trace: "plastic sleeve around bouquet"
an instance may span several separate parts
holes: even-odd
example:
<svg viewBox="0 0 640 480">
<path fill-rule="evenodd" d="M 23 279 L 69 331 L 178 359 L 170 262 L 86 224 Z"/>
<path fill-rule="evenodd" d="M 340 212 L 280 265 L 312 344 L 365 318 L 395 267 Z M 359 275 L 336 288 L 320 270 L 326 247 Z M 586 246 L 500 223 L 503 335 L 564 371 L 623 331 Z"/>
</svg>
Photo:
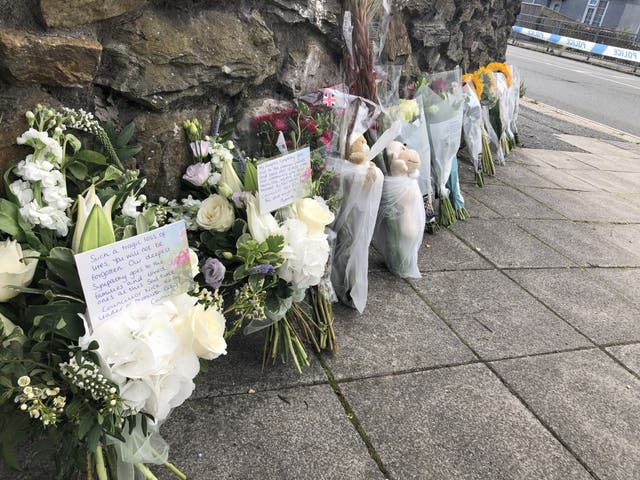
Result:
<svg viewBox="0 0 640 480">
<path fill-rule="evenodd" d="M 327 161 L 329 168 L 336 173 L 340 183 L 341 206 L 331 227 L 337 234 L 331 272 L 331 280 L 337 296 L 344 304 L 354 307 L 362 313 L 366 305 L 368 290 L 368 264 L 369 248 L 374 232 L 383 186 L 383 174 L 378 168 L 367 165 L 357 165 L 342 159 L 329 157 Z"/>
<path fill-rule="evenodd" d="M 499 99 L 500 120 L 502 125 L 503 130 L 509 139 L 513 139 L 513 134 L 511 131 L 511 121 L 510 92 L 505 76 L 501 73 L 495 74 L 496 82 L 496 88 L 498 93 Z"/>
<path fill-rule="evenodd" d="M 504 165 L 505 161 L 504 153 L 500 143 L 500 140 L 492 125 L 490 118 L 490 112 L 489 107 L 483 106 L 482 109 L 482 113 L 483 125 L 488 138 L 492 154 L 497 159 L 499 164 Z"/>
<path fill-rule="evenodd" d="M 512 65 L 509 65 L 512 75 L 512 83 L 509 89 L 509 98 L 510 102 L 509 107 L 511 113 L 510 120 L 510 131 L 517 137 L 518 131 L 517 123 L 519 111 L 520 91 L 520 85 L 521 81 L 520 72 L 518 68 Z"/>
<path fill-rule="evenodd" d="M 384 180 L 383 190 L 374 237 L 374 245 L 383 254 L 386 264 L 390 271 L 403 278 L 421 278 L 418 264 L 418 253 L 422 242 L 426 218 L 420 190 L 416 178 L 404 176 L 386 176 Z"/>
<path fill-rule="evenodd" d="M 148 423 L 147 432 L 145 436 L 139 423 L 131 432 L 126 428 L 122 433 L 125 439 L 125 443 L 115 439 L 110 440 L 116 450 L 117 458 L 117 478 L 120 480 L 134 480 L 136 476 L 135 464 L 152 464 L 161 465 L 168 461 L 169 446 L 159 433 L 159 428 L 158 424 Z"/>
<path fill-rule="evenodd" d="M 463 97 L 461 85 L 461 77 L 460 68 L 451 71 L 443 72 L 432 75 L 430 84 L 439 91 L 436 91 L 426 86 L 421 86 L 416 95 L 422 99 L 428 128 L 431 151 L 432 172 L 435 177 L 438 193 L 442 196 L 449 195 L 445 185 L 451 172 L 452 161 L 460 146 L 463 115 Z"/>
<path fill-rule="evenodd" d="M 465 96 L 463 119 L 463 123 L 462 127 L 466 145 L 472 160 L 476 173 L 482 170 L 481 164 L 482 146 L 482 108 L 480 102 L 474 89 L 465 84 L 463 87 L 463 92 Z"/>
</svg>

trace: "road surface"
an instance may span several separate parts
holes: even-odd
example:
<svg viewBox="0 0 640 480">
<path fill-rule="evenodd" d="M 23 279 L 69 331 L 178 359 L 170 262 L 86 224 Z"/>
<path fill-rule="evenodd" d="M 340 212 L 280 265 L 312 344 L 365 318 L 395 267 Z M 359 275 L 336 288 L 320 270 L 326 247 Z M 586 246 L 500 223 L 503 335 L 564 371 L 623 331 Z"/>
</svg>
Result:
<svg viewBox="0 0 640 480">
<path fill-rule="evenodd" d="M 611 70 L 570 59 L 512 46 L 507 49 L 507 62 L 519 67 L 527 87 L 527 96 L 536 100 L 638 136 L 640 136 L 640 77 Z"/>
</svg>

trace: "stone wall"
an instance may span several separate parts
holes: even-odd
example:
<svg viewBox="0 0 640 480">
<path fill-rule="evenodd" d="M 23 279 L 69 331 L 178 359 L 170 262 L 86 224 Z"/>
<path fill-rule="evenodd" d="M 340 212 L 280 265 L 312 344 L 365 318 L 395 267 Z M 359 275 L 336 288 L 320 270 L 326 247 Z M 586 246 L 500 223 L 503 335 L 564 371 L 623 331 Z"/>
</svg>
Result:
<svg viewBox="0 0 640 480">
<path fill-rule="evenodd" d="M 238 116 L 255 110 L 273 98 L 283 100 L 340 80 L 342 0 L 327 0 L 0 0 L 0 137 L 0 167 L 25 155 L 14 143 L 16 137 L 26 128 L 22 113 L 39 102 L 54 106 L 62 104 L 94 111 L 101 120 L 113 120 L 122 125 L 134 119 L 137 126 L 136 141 L 145 147 L 135 162 L 150 179 L 149 190 L 169 196 L 177 192 L 179 175 L 189 158 L 180 125 L 186 117 L 209 118 L 214 103 L 225 103 Z M 503 60 L 510 29 L 520 8 L 520 0 L 400 0 L 395 3 L 387 55 L 393 63 L 405 63 L 412 70 L 435 71 L 459 64 L 470 69 L 491 60 Z"/>
</svg>

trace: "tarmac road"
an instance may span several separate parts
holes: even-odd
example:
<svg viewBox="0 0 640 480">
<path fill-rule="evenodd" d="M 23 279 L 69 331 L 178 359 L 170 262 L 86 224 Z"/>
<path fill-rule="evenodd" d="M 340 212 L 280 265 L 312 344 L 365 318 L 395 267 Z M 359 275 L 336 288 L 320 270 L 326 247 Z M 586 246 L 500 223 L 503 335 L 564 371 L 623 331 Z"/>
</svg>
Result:
<svg viewBox="0 0 640 480">
<path fill-rule="evenodd" d="M 507 52 L 507 61 L 520 69 L 527 88 L 526 96 L 539 101 L 635 135 L 640 135 L 640 77 L 573 60 L 509 45 Z"/>
</svg>

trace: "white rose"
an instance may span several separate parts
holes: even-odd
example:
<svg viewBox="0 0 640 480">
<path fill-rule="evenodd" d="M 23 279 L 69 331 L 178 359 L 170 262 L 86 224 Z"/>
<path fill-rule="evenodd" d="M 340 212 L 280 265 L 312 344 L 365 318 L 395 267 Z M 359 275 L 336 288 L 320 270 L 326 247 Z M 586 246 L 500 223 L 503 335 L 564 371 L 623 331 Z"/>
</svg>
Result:
<svg viewBox="0 0 640 480">
<path fill-rule="evenodd" d="M 213 194 L 203 201 L 198 210 L 196 218 L 197 223 L 202 229 L 211 230 L 218 232 L 225 232 L 229 230 L 235 221 L 235 216 L 232 204 L 225 198 L 218 194 Z"/>
<path fill-rule="evenodd" d="M 212 360 L 227 353 L 226 350 L 227 345 L 224 338 L 225 324 L 225 319 L 222 313 L 218 309 L 211 307 L 206 310 L 202 304 L 196 304 L 191 310 L 189 314 L 189 322 L 193 338 L 193 343 L 192 347 L 195 354 L 200 358 L 208 360 Z"/>
<path fill-rule="evenodd" d="M 198 276 L 199 272 L 198 257 L 196 253 L 193 249 L 189 248 L 189 254 L 190 258 L 191 268 L 192 277 Z"/>
<path fill-rule="evenodd" d="M 330 210 L 325 203 L 316 200 L 311 198 L 305 198 L 295 202 L 295 209 L 297 218 L 302 221 L 307 225 L 309 235 L 316 235 L 323 234 L 325 226 L 333 222 L 335 218 L 334 214 Z"/>
<path fill-rule="evenodd" d="M 21 246 L 14 240 L 7 240 L 0 244 L 0 302 L 5 302 L 18 295 L 20 292 L 10 287 L 14 286 L 25 287 L 29 285 L 33 279 L 38 262 L 39 252 L 31 250 L 22 250 Z"/>
</svg>

